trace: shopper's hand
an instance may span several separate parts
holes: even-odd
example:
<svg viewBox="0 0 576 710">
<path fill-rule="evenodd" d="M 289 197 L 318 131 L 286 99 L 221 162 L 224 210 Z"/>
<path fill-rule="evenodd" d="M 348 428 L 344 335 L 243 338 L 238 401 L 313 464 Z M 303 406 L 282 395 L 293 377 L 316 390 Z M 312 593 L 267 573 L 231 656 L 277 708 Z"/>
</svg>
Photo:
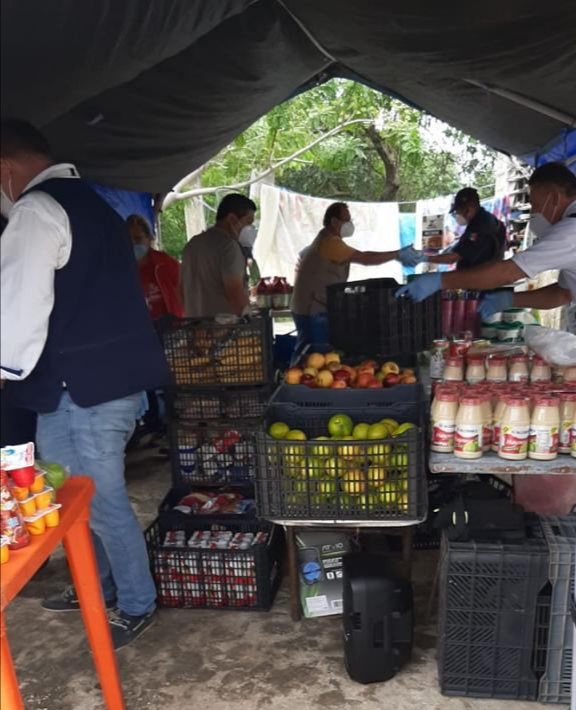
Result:
<svg viewBox="0 0 576 710">
<path fill-rule="evenodd" d="M 399 251 L 398 259 L 404 266 L 413 267 L 425 260 L 423 252 L 418 250 L 414 249 L 413 245 L 408 245 L 410 246 L 405 247 Z"/>
<path fill-rule="evenodd" d="M 513 303 L 513 297 L 514 291 L 511 289 L 497 289 L 497 290 L 481 293 L 478 311 L 483 319 L 487 318 L 495 314 L 512 307 Z"/>
<path fill-rule="evenodd" d="M 413 280 L 408 284 L 401 287 L 395 294 L 396 298 L 404 297 L 408 297 L 416 302 L 420 302 L 442 289 L 442 277 L 441 273 L 437 272 L 422 275 Z"/>
</svg>

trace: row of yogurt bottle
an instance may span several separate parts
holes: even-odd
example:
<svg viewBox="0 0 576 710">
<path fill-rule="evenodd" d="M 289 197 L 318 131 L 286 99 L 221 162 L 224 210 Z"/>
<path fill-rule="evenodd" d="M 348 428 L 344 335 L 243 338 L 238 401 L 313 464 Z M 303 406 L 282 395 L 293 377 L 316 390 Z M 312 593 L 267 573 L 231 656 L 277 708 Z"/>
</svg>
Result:
<svg viewBox="0 0 576 710">
<path fill-rule="evenodd" d="M 436 387 L 431 409 L 431 450 L 440 453 L 451 453 L 460 459 L 477 459 L 489 451 L 496 452 L 502 459 L 521 460 L 528 458 L 538 460 L 552 460 L 559 454 L 569 454 L 576 459 L 576 386 L 564 385 L 555 388 L 548 383 L 528 385 L 505 383 L 489 386 L 485 384 L 467 385 L 444 383 Z"/>
</svg>

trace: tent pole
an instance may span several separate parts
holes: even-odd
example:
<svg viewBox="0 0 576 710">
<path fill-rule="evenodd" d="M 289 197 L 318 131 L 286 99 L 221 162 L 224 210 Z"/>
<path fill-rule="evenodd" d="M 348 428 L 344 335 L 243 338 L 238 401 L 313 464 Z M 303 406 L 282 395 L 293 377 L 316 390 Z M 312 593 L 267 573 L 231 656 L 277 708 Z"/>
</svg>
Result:
<svg viewBox="0 0 576 710">
<path fill-rule="evenodd" d="M 500 96 L 520 105 L 530 109 L 572 127 L 576 127 L 576 117 L 570 115 L 534 100 L 512 91 L 504 89 L 478 81 L 470 79 L 465 79 L 466 82 L 491 93 Z"/>
</svg>

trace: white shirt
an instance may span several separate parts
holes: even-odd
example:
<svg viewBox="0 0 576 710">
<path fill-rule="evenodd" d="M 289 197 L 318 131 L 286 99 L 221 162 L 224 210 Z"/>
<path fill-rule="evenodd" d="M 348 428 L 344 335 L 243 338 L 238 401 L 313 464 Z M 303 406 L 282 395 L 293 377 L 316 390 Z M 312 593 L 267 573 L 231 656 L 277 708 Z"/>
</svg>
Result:
<svg viewBox="0 0 576 710">
<path fill-rule="evenodd" d="M 530 279 L 545 271 L 552 270 L 560 270 L 558 281 L 559 285 L 571 292 L 573 302 L 576 302 L 576 218 L 567 216 L 576 213 L 576 199 L 566 209 L 561 220 L 552 226 L 545 235 L 529 248 L 513 257 L 513 261 Z"/>
<path fill-rule="evenodd" d="M 46 343 L 49 319 L 54 303 L 54 272 L 64 267 L 70 258 L 72 237 L 68 215 L 59 203 L 45 193 L 36 191 L 18 200 L 10 210 L 7 225 L 0 240 L 0 363 L 2 379 L 20 380 L 28 376 L 36 365 Z M 70 164 L 56 164 L 39 173 L 26 187 L 25 191 L 46 180 L 53 178 L 80 178 L 76 168 Z"/>
</svg>

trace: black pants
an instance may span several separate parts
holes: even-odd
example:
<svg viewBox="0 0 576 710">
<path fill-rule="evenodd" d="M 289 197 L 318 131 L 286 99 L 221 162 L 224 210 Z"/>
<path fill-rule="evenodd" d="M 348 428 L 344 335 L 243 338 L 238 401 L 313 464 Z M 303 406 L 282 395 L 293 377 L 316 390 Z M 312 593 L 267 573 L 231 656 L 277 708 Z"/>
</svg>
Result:
<svg viewBox="0 0 576 710">
<path fill-rule="evenodd" d="M 0 446 L 2 447 L 27 443 L 31 441 L 35 441 L 37 416 L 35 412 L 17 407 L 10 404 L 4 392 L 0 391 Z"/>
</svg>

